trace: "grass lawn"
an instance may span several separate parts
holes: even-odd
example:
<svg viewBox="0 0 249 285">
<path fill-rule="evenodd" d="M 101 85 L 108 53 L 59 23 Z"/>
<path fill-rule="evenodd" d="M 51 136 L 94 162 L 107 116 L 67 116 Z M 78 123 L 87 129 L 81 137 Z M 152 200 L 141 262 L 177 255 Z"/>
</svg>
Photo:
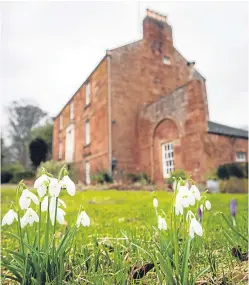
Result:
<svg viewBox="0 0 249 285">
<path fill-rule="evenodd" d="M 66 193 L 62 193 L 61 197 L 65 202 L 67 206 L 65 218 L 68 224 L 75 222 L 80 205 L 82 205 L 92 221 L 90 228 L 81 228 L 77 240 L 81 245 L 93 242 L 93 236 L 100 238 L 109 237 L 122 237 L 126 236 L 131 237 L 135 240 L 143 238 L 148 241 L 153 234 L 153 227 L 157 227 L 157 221 L 152 203 L 154 195 L 159 200 L 159 211 L 163 210 L 167 216 L 170 211 L 170 202 L 173 194 L 162 191 L 155 192 L 141 191 L 118 191 L 114 190 L 98 191 L 93 191 L 89 190 L 84 192 L 77 192 L 73 198 Z M 205 212 L 203 227 L 204 229 L 204 235 L 202 239 L 197 237 L 195 242 L 200 244 L 199 249 L 191 260 L 193 266 L 203 266 L 208 264 L 213 257 L 216 260 L 217 272 L 226 272 L 235 268 L 241 268 L 244 264 L 231 256 L 230 252 L 233 241 L 242 246 L 242 251 L 246 251 L 247 247 L 235 233 L 231 231 L 218 213 L 222 211 L 231 222 L 229 206 L 231 199 L 236 199 L 237 203 L 237 230 L 242 234 L 247 236 L 248 228 L 248 194 L 207 194 L 208 198 L 212 205 L 211 211 Z M 15 201 L 15 190 L 7 186 L 3 186 L 1 192 L 1 208 L 2 216 L 7 212 L 11 205 L 11 201 Z M 10 230 L 10 227 L 2 227 L 2 247 L 12 247 L 11 240 L 6 236 L 6 232 Z M 148 258 L 145 253 L 138 257 L 133 255 L 130 259 L 129 265 L 136 264 L 143 264 Z M 94 283 L 81 283 L 84 284 L 117 284 L 106 277 L 102 277 L 101 281 L 92 276 L 89 280 Z M 141 284 L 159 284 L 150 280 L 146 283 L 146 277 Z M 244 284 L 241 279 L 232 284 Z M 230 241 L 222 229 L 231 237 Z M 140 245 L 145 247 L 145 244 L 140 243 Z M 63 231 L 63 228 L 58 229 Z"/>
</svg>

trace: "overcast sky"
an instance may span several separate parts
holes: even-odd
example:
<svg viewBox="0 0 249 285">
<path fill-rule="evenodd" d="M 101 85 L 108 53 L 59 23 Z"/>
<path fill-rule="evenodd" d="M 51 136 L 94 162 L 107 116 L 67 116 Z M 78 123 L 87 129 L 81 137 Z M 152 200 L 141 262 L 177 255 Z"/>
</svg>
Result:
<svg viewBox="0 0 249 285">
<path fill-rule="evenodd" d="M 207 85 L 210 119 L 228 125 L 240 127 L 248 124 L 248 3 L 226 2 L 217 3 L 213 2 L 164 2 L 133 2 L 80 2 L 0 3 L 1 31 L 1 89 L 2 125 L 6 126 L 6 114 L 3 109 L 12 101 L 23 98 L 35 100 L 42 109 L 47 111 L 51 116 L 55 116 L 84 81 L 105 54 L 106 49 L 110 49 L 142 38 L 142 22 L 147 8 L 153 9 L 168 16 L 168 21 L 173 29 L 174 46 L 188 59 L 196 61 L 196 67 L 207 80 Z"/>
</svg>

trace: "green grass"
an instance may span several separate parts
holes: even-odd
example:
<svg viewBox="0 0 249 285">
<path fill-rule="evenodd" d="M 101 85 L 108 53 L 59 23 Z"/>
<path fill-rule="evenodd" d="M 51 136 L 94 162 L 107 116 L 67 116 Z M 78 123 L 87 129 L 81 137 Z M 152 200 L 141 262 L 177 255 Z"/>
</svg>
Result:
<svg viewBox="0 0 249 285">
<path fill-rule="evenodd" d="M 153 227 L 157 227 L 157 222 L 154 209 L 152 205 L 152 200 L 155 195 L 159 201 L 159 209 L 161 209 L 167 214 L 169 213 L 172 194 L 162 191 L 158 192 L 138 191 L 118 191 L 114 190 L 98 191 L 77 192 L 73 198 L 64 192 L 61 197 L 67 205 L 67 214 L 65 217 L 68 224 L 75 222 L 80 205 L 82 205 L 92 221 L 90 228 L 81 228 L 78 234 L 77 239 L 79 245 L 90 244 L 94 243 L 94 237 L 102 238 L 109 237 L 123 237 L 126 235 L 146 250 L 150 250 L 149 242 L 154 234 Z M 195 239 L 198 250 L 191 256 L 191 266 L 197 268 L 201 268 L 207 265 L 209 259 L 215 258 L 219 265 L 218 271 L 227 271 L 241 265 L 229 252 L 232 246 L 229 242 L 221 228 L 225 229 L 236 244 L 242 246 L 243 251 L 247 251 L 247 247 L 243 242 L 235 233 L 230 230 L 218 213 L 222 211 L 230 222 L 229 204 L 231 199 L 237 199 L 237 230 L 247 237 L 248 229 L 248 195 L 244 194 L 207 194 L 208 198 L 211 202 L 212 206 L 212 211 L 205 212 L 204 223 L 204 237 Z M 99 275 L 94 273 L 88 276 L 88 281 L 92 280 L 93 284 L 114 284 L 112 279 L 122 268 L 124 261 L 122 260 L 121 264 L 112 265 L 111 270 L 109 267 L 107 275 Z M 4 185 L 1 192 L 2 212 L 2 216 L 7 212 L 10 206 L 11 202 L 15 200 L 15 190 Z M 138 251 L 134 250 L 133 255 L 129 256 L 129 262 L 125 263 L 127 268 L 135 264 L 143 264 L 150 259 L 143 250 Z M 2 246 L 10 248 L 15 246 L 6 234 L 11 228 L 9 226 L 2 228 Z M 153 276 L 144 279 L 143 284 L 147 284 L 146 279 L 151 284 L 157 284 Z M 118 244 L 121 248 L 131 246 L 125 243 Z M 63 226 L 58 230 L 63 232 Z M 236 281 L 235 285 L 241 283 Z M 123 284 L 121 281 L 117 284 Z"/>
</svg>

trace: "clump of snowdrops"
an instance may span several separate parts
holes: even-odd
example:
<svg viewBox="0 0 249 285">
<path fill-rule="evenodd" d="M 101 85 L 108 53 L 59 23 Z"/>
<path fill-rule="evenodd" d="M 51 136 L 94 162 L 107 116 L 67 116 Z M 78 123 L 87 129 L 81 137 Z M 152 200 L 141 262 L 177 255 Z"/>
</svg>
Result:
<svg viewBox="0 0 249 285">
<path fill-rule="evenodd" d="M 68 175 L 66 167 L 62 167 L 57 178 L 55 178 L 43 168 L 42 175 L 35 181 L 34 186 L 36 193 L 29 191 L 22 180 L 18 185 L 16 191 L 16 201 L 2 219 L 2 226 L 12 226 L 15 222 L 17 225 L 17 234 L 9 232 L 10 235 L 18 241 L 20 247 L 18 251 L 13 251 L 6 248 L 2 249 L 2 257 L 1 261 L 5 278 L 11 279 L 24 285 L 37 284 L 63 284 L 63 281 L 67 279 L 67 270 L 69 263 L 69 255 L 78 230 L 81 225 L 86 227 L 90 226 L 90 219 L 86 212 L 80 210 L 77 218 L 72 226 L 66 226 L 65 215 L 66 204 L 63 200 L 59 198 L 62 191 L 66 191 L 70 196 L 74 196 L 76 191 L 75 185 Z M 56 232 L 58 225 L 64 226 L 64 233 L 60 237 Z"/>
<path fill-rule="evenodd" d="M 203 227 L 203 220 L 205 211 L 211 209 L 211 203 L 207 199 L 206 194 L 202 195 L 192 179 L 184 180 L 179 178 L 174 181 L 174 191 L 170 207 L 166 204 L 164 209 L 167 209 L 167 215 L 163 210 L 158 208 L 159 204 L 158 200 L 154 197 L 153 202 L 157 220 L 157 224 L 155 240 L 157 249 L 153 255 L 149 254 L 153 259 L 157 274 L 160 284 L 183 285 L 189 285 L 194 284 L 198 278 L 209 270 L 209 267 L 203 268 L 193 276 L 193 271 L 188 269 L 190 268 L 189 261 L 193 247 L 198 246 L 198 243 L 194 243 L 194 239 L 201 239 L 205 233 L 205 229 Z"/>
</svg>

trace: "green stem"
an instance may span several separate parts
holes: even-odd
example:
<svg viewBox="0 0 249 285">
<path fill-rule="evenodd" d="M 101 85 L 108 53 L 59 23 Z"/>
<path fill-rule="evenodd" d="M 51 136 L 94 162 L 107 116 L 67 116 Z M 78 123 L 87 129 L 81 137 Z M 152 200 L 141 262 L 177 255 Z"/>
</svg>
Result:
<svg viewBox="0 0 249 285">
<path fill-rule="evenodd" d="M 19 210 L 17 211 L 18 221 L 18 226 L 20 238 L 20 245 L 23 255 L 25 254 L 24 249 L 23 239 L 22 234 L 21 226 L 20 217 Z"/>
<path fill-rule="evenodd" d="M 56 201 L 55 212 L 54 222 L 53 237 L 53 255 L 52 255 L 54 259 L 55 245 L 55 237 L 56 225 L 57 211 L 58 201 L 58 197 L 56 197 Z"/>
</svg>

